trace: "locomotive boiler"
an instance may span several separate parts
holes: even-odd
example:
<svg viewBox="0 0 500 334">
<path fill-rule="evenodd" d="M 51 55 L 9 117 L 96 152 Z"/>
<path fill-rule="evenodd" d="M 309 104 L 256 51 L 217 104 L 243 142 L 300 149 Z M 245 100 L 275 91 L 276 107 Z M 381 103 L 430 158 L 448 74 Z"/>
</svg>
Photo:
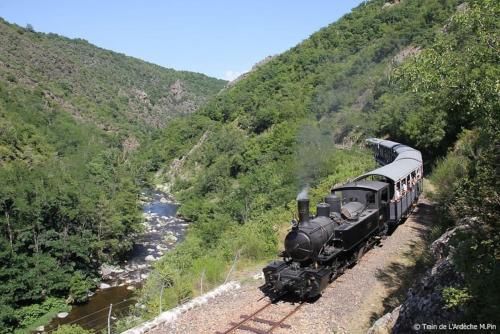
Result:
<svg viewBox="0 0 500 334">
<path fill-rule="evenodd" d="M 322 202 L 316 205 L 316 215 L 310 215 L 310 200 L 304 197 L 297 200 L 297 219 L 292 220 L 290 229 L 284 240 L 284 249 L 280 255 L 281 259 L 269 263 L 263 270 L 265 283 L 260 289 L 273 299 L 279 298 L 285 294 L 291 293 L 302 299 L 308 299 L 318 297 L 328 284 L 350 266 L 357 262 L 364 252 L 375 244 L 410 213 L 422 190 L 422 180 L 417 177 L 422 174 L 422 160 L 419 152 L 402 144 L 370 138 L 369 142 L 374 149 L 377 162 L 386 165 L 359 177 L 354 181 L 332 189 Z M 401 195 L 398 191 L 403 184 L 410 190 Z M 388 158 L 382 163 L 380 157 Z"/>
</svg>

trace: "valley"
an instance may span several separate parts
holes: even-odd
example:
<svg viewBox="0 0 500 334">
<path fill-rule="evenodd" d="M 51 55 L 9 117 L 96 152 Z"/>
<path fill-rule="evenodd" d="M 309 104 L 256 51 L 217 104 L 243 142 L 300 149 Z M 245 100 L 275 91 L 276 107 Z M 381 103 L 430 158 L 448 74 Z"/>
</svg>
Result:
<svg viewBox="0 0 500 334">
<path fill-rule="evenodd" d="M 46 324 L 54 315 L 75 306 L 68 317 L 50 324 L 53 334 L 83 333 L 107 327 L 105 309 L 113 302 L 123 314 L 112 321 L 112 332 L 120 332 L 156 318 L 158 314 L 221 286 L 233 273 L 235 277 L 275 259 L 294 215 L 296 194 L 307 187 L 312 204 L 318 202 L 333 187 L 376 167 L 371 154 L 363 144 L 367 137 L 389 138 L 422 151 L 425 175 L 435 187 L 426 195 L 433 204 L 432 226 L 412 220 L 397 233 L 402 235 L 401 244 L 374 249 L 363 261 L 344 276 L 352 281 L 334 283 L 329 296 L 355 302 L 360 311 L 317 302 L 335 313 L 334 320 L 306 324 L 321 331 L 365 332 L 382 315 L 401 305 L 400 323 L 394 320 L 395 332 L 405 333 L 415 312 L 414 303 L 405 299 L 407 290 L 419 282 L 408 280 L 395 299 L 385 299 L 412 268 L 402 268 L 395 278 L 373 274 L 387 265 L 413 242 L 425 247 L 449 230 L 458 230 L 445 246 L 454 248 L 453 254 L 426 260 L 424 272 L 438 262 L 458 279 L 444 282 L 441 291 L 433 285 L 431 310 L 443 310 L 446 317 L 435 321 L 487 321 L 499 314 L 498 267 L 500 197 L 498 193 L 499 104 L 498 93 L 499 62 L 498 39 L 500 6 L 494 1 L 458 0 L 387 1 L 374 0 L 360 3 L 356 8 L 286 51 L 269 58 L 231 83 L 198 73 L 169 69 L 95 46 L 82 39 L 71 39 L 0 21 L 0 283 L 0 333 L 29 332 Z M 200 320 L 216 311 L 207 305 L 180 317 L 180 329 L 201 331 Z M 246 302 L 243 295 L 241 300 L 231 298 L 229 305 Z M 341 294 L 346 283 L 354 294 Z M 316 304 L 303 306 L 310 313 Z M 94 319 L 98 327 L 84 321 Z M 376 293 L 365 288 L 374 285 Z M 418 234 L 420 227 L 427 239 Z"/>
</svg>

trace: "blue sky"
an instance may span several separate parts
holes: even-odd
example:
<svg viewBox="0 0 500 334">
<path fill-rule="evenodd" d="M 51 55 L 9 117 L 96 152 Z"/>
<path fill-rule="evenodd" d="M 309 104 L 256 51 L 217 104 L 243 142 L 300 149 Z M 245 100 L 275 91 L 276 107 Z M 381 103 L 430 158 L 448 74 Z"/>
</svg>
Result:
<svg viewBox="0 0 500 334">
<path fill-rule="evenodd" d="M 289 0 L 279 0 L 225 1 L 221 0 L 201 1 L 192 0 L 178 1 L 169 1 L 89 0 L 85 1 L 51 0 L 42 1 L 32 0 L 1 0 L 0 5 L 0 17 L 22 26 L 32 24 L 36 31 L 51 32 L 73 38 L 83 38 L 101 47 L 119 52 L 170 68 L 193 71 L 224 79 L 230 79 L 250 69 L 255 63 L 269 55 L 281 53 L 305 39 L 321 28 L 333 22 L 359 4 L 362 0 L 315 0 L 311 1 Z"/>
</svg>

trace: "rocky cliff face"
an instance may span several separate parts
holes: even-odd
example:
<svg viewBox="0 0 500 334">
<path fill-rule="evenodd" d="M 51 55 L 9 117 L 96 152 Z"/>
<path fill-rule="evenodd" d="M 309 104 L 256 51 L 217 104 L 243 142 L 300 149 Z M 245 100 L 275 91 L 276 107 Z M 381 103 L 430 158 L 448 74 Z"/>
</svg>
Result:
<svg viewBox="0 0 500 334">
<path fill-rule="evenodd" d="M 399 306 L 376 321 L 366 334 L 405 333 L 425 333 L 425 326 L 453 323 L 457 323 L 463 314 L 462 307 L 447 308 L 443 296 L 442 292 L 444 288 L 452 286 L 459 286 L 463 285 L 463 274 L 456 271 L 453 262 L 453 257 L 454 249 L 450 241 L 455 234 L 460 231 L 465 231 L 472 228 L 475 220 L 469 219 L 465 219 L 459 222 L 459 225 L 446 231 L 442 236 L 432 243 L 431 247 L 431 251 L 434 256 L 436 261 L 433 266 L 415 286 L 408 291 L 405 301 Z"/>
</svg>

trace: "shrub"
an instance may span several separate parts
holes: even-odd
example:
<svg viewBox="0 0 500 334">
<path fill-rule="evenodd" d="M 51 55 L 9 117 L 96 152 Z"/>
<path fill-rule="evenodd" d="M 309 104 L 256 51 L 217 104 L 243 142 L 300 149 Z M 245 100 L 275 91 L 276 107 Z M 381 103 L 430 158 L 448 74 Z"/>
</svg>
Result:
<svg viewBox="0 0 500 334">
<path fill-rule="evenodd" d="M 445 302 L 445 308 L 454 308 L 458 306 L 460 306 L 464 304 L 468 301 L 470 300 L 471 296 L 467 289 L 465 288 L 462 289 L 454 287 L 447 287 L 442 290 L 442 295 Z"/>
<path fill-rule="evenodd" d="M 94 333 L 93 331 L 89 330 L 87 330 L 79 326 L 74 324 L 70 325 L 66 325 L 59 326 L 58 329 L 52 332 L 54 334 L 90 334 Z"/>
</svg>

